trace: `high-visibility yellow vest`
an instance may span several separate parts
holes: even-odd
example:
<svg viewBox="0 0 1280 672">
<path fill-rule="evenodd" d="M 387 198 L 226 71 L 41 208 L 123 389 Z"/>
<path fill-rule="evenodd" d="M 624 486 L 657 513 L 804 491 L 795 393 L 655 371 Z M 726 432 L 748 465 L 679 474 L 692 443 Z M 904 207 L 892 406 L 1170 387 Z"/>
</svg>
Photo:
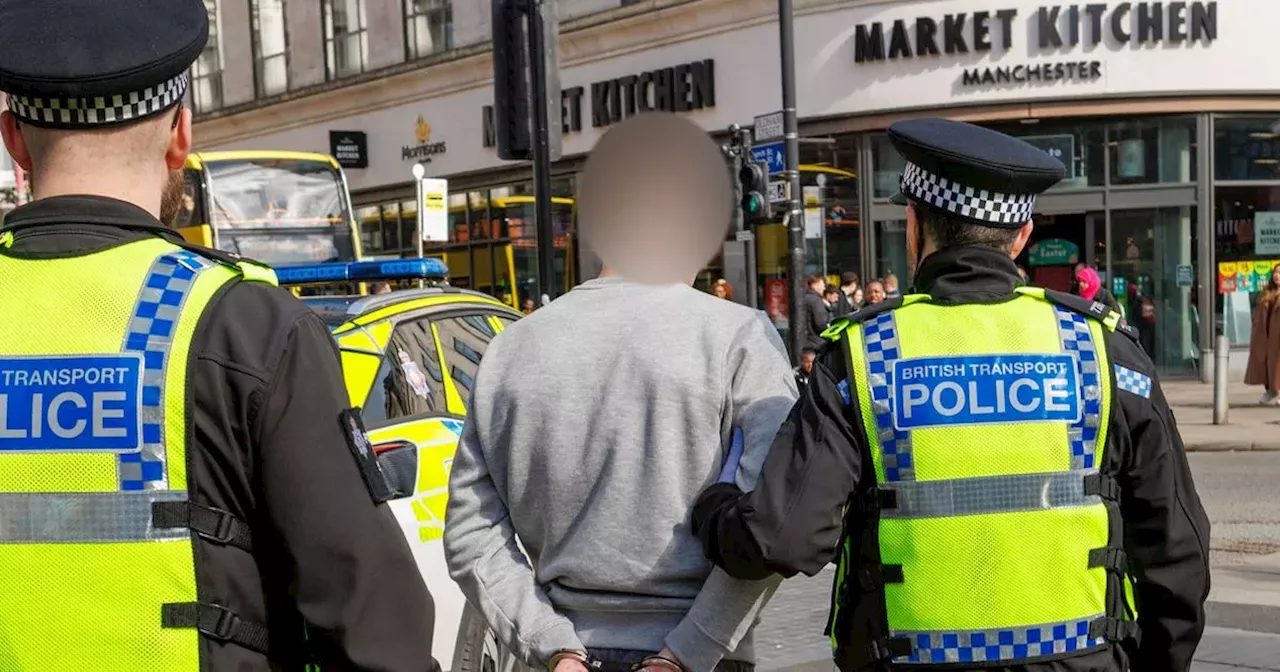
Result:
<svg viewBox="0 0 1280 672">
<path fill-rule="evenodd" d="M 199 634 L 265 646 L 265 630 L 245 622 L 197 590 L 193 540 L 196 534 L 248 549 L 247 529 L 242 522 L 188 502 L 188 448 L 190 421 L 187 383 L 189 351 L 201 316 L 219 289 L 238 278 L 275 283 L 274 273 L 266 268 L 210 259 L 158 238 L 129 243 L 83 257 L 32 260 L 6 256 L 0 246 L 0 505 L 0 672 L 47 670 L 199 671 Z"/>
<path fill-rule="evenodd" d="M 1039 289 L 1019 288 L 1017 297 L 999 304 L 942 305 L 921 294 L 903 297 L 900 307 L 834 324 L 823 336 L 846 344 L 851 378 L 839 384 L 867 436 L 877 484 L 854 499 L 865 525 L 862 538 L 846 516 L 846 539 L 839 557 L 830 632 L 837 659 L 852 669 L 887 658 L 900 665 L 981 662 L 1023 663 L 1046 657 L 1090 653 L 1135 633 L 1114 479 L 1103 473 L 1114 389 L 1104 335 L 1119 324 L 1119 316 L 1095 305 L 1092 319 Z M 853 600 L 883 600 L 882 639 L 855 630 L 848 612 Z M 872 538 L 879 563 L 867 563 L 867 549 L 857 547 Z"/>
</svg>

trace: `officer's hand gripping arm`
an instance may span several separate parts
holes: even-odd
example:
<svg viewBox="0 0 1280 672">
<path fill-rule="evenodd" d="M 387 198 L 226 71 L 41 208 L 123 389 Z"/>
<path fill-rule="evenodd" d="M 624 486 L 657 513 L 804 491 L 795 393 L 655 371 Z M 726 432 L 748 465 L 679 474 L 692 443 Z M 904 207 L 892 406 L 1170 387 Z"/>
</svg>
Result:
<svg viewBox="0 0 1280 672">
<path fill-rule="evenodd" d="M 762 469 L 756 488 L 744 496 L 735 485 L 716 484 L 706 490 L 695 503 L 693 532 L 700 537 L 706 557 L 735 577 L 757 579 L 774 571 L 788 577 L 801 572 L 813 576 L 833 558 L 842 533 L 841 515 L 849 494 L 856 485 L 861 467 L 860 439 L 844 413 L 844 402 L 831 370 L 844 371 L 843 355 L 833 347 L 821 357 L 800 400 L 780 429 Z"/>
</svg>

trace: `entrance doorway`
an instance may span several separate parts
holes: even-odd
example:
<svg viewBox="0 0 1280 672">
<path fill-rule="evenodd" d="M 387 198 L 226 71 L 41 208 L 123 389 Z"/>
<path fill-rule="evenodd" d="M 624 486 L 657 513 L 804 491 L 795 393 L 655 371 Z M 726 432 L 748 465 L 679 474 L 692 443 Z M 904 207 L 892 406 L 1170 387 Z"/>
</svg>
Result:
<svg viewBox="0 0 1280 672">
<path fill-rule="evenodd" d="M 1075 293 L 1075 266 L 1080 263 L 1096 266 L 1095 231 L 1096 224 L 1103 219 L 1101 213 L 1081 213 L 1038 214 L 1033 217 L 1034 227 L 1030 240 L 1015 262 L 1027 271 L 1031 284 L 1049 289 Z"/>
</svg>

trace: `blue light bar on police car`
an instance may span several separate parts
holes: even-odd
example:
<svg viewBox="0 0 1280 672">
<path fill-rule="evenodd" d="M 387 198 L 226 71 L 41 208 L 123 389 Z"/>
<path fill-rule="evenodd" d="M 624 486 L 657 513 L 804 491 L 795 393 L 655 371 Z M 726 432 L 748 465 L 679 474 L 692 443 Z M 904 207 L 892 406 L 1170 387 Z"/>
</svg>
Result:
<svg viewBox="0 0 1280 672">
<path fill-rule="evenodd" d="M 449 270 L 442 261 L 432 258 L 413 258 L 376 261 L 326 263 L 283 266 L 274 268 L 280 285 L 317 284 L 321 283 L 432 279 L 442 280 L 448 278 Z"/>
</svg>

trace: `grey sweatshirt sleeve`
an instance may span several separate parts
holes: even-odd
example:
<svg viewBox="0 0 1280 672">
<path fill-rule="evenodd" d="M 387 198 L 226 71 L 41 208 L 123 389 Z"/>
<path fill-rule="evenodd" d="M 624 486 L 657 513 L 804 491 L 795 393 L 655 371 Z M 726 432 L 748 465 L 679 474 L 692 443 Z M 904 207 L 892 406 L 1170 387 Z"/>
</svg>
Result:
<svg viewBox="0 0 1280 672">
<path fill-rule="evenodd" d="M 443 545 L 449 572 L 470 603 L 479 610 L 501 643 L 527 664 L 541 670 L 556 651 L 563 649 L 585 649 L 572 623 L 556 611 L 545 592 L 536 584 L 534 572 L 517 543 L 506 502 L 506 493 L 500 492 L 490 474 L 483 451 L 479 427 L 488 426 L 490 409 L 489 379 L 485 375 L 485 364 L 491 361 L 487 356 L 477 374 L 472 399 L 451 470 Z"/>
<path fill-rule="evenodd" d="M 740 328 L 727 353 L 724 371 L 726 388 L 725 411 L 726 426 L 743 429 L 743 453 L 736 478 L 739 487 L 749 491 L 754 487 L 765 459 L 779 428 L 798 398 L 797 386 L 780 337 L 763 312 L 757 318 Z M 717 567 L 708 578 L 687 615 L 666 638 L 666 645 L 681 663 L 695 672 L 709 672 L 725 655 L 734 651 L 749 632 L 782 579 L 777 574 L 760 581 L 734 580 Z"/>
</svg>

